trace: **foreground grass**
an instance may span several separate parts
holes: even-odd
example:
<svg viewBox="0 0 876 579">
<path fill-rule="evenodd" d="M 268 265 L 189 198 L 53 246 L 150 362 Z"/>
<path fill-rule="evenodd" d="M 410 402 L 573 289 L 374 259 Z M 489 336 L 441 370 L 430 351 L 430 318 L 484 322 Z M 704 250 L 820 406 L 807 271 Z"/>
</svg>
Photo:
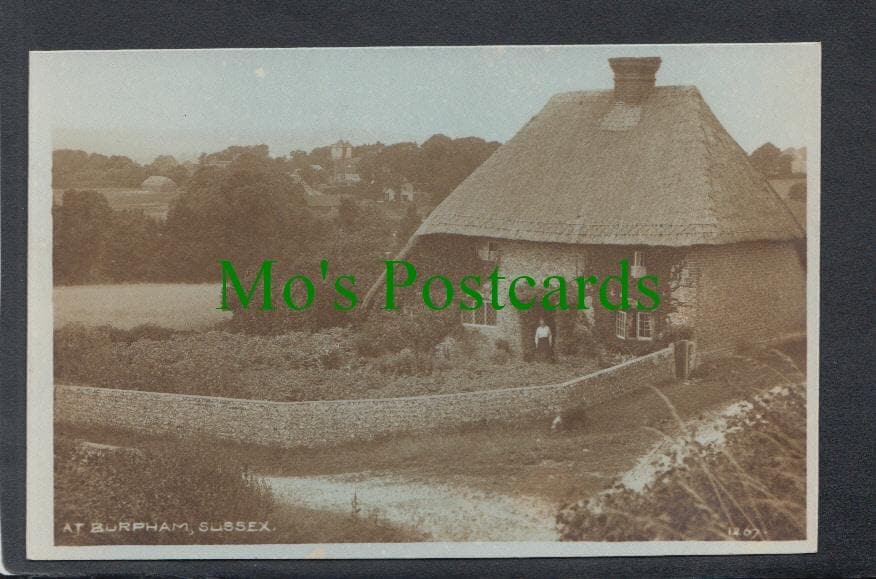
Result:
<svg viewBox="0 0 876 579">
<path fill-rule="evenodd" d="M 804 377 L 783 354 L 774 352 L 741 358 L 744 362 L 765 370 L 767 385 L 754 396 L 731 407 L 725 414 L 699 426 L 686 422 L 674 409 L 674 403 L 661 396 L 666 407 L 672 412 L 678 436 L 661 433 L 665 438 L 655 451 L 637 465 L 634 477 L 627 476 L 611 488 L 595 496 L 581 500 L 561 510 L 557 518 L 564 540 L 582 541 L 711 540 L 800 540 L 806 538 L 806 390 Z"/>
<path fill-rule="evenodd" d="M 61 545 L 134 544 L 278 544 L 361 542 L 406 542 L 426 539 L 421 533 L 387 524 L 372 513 L 330 513 L 280 503 L 238 458 L 213 445 L 165 440 L 155 440 L 133 446 L 109 446 L 87 441 L 78 433 L 61 427 L 56 433 L 55 456 L 55 539 Z M 165 524 L 171 528 L 161 531 L 133 530 L 134 523 Z M 226 525 L 240 523 L 252 530 L 246 532 L 224 529 Z M 124 530 L 105 532 L 121 525 L 128 525 Z"/>
</svg>

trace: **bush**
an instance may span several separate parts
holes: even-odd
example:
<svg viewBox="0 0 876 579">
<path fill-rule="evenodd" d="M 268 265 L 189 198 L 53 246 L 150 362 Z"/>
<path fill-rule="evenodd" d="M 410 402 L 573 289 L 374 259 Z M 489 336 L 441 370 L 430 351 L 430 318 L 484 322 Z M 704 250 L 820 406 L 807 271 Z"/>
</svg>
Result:
<svg viewBox="0 0 876 579">
<path fill-rule="evenodd" d="M 112 342 L 130 343 L 145 339 L 157 341 L 166 340 L 176 335 L 189 335 L 195 333 L 191 331 L 181 331 L 163 327 L 153 324 L 141 324 L 128 330 L 111 327 L 109 329 L 109 337 Z"/>
<path fill-rule="evenodd" d="M 353 347 L 358 354 L 368 357 L 377 357 L 388 353 L 399 352 L 409 344 L 406 338 L 407 325 L 402 315 L 376 314 L 371 316 L 359 327 L 353 342 Z"/>
<path fill-rule="evenodd" d="M 354 348 L 361 356 L 374 357 L 389 353 L 397 352 L 410 347 L 419 353 L 430 353 L 447 336 L 461 329 L 462 325 L 460 318 L 456 312 L 437 312 L 423 310 L 407 315 L 396 312 L 375 312 L 359 327 L 354 343 Z"/>
<path fill-rule="evenodd" d="M 56 382 L 81 383 L 90 383 L 103 386 L 114 363 L 114 351 L 109 327 L 88 327 L 78 323 L 71 323 L 55 330 L 54 335 L 54 377 Z"/>
<path fill-rule="evenodd" d="M 340 368 L 343 364 L 344 358 L 342 351 L 338 348 L 332 348 L 318 355 L 319 364 L 322 368 L 331 370 Z"/>
<path fill-rule="evenodd" d="M 694 340 L 694 335 L 693 330 L 686 324 L 678 324 L 674 325 L 670 325 L 659 338 L 658 343 L 661 348 L 682 340 Z"/>
<path fill-rule="evenodd" d="M 561 418 L 564 429 L 569 430 L 583 429 L 587 423 L 587 412 L 586 407 L 582 402 L 566 409 L 560 413 Z"/>
<path fill-rule="evenodd" d="M 388 374 L 404 376 L 410 376 L 415 375 L 418 371 L 418 363 L 417 358 L 414 353 L 410 348 L 405 348 L 399 352 L 395 353 L 386 354 L 376 359 L 373 364 L 373 367 L 383 374 Z"/>
<path fill-rule="evenodd" d="M 508 363 L 511 359 L 511 355 L 509 351 L 504 349 L 497 349 L 493 354 L 490 359 L 494 364 L 500 365 L 504 365 Z"/>
</svg>

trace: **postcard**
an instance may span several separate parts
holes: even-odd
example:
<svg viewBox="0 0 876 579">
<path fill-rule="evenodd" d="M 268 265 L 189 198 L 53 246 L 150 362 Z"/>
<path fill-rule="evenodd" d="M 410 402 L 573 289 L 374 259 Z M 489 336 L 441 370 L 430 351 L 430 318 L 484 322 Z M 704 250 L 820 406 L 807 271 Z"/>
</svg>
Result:
<svg viewBox="0 0 876 579">
<path fill-rule="evenodd" d="M 75 51 L 30 53 L 28 244 L 27 554 L 30 559 L 418 558 L 806 553 L 817 549 L 820 98 L 820 44 L 521 46 Z"/>
</svg>

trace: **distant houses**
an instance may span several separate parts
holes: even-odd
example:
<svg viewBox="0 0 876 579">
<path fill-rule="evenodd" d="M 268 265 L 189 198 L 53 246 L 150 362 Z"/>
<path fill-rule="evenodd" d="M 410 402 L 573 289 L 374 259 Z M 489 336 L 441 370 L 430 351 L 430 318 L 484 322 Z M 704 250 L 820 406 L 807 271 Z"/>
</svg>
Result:
<svg viewBox="0 0 876 579">
<path fill-rule="evenodd" d="M 807 152 L 806 147 L 801 147 L 799 148 L 788 148 L 782 151 L 782 155 L 786 155 L 791 158 L 790 169 L 791 173 L 795 175 L 807 174 Z"/>
<path fill-rule="evenodd" d="M 348 141 L 338 140 L 331 148 L 332 171 L 330 177 L 330 184 L 340 186 L 350 186 L 355 185 L 361 182 L 361 178 L 359 172 L 359 163 L 362 157 L 353 157 L 353 147 Z"/>
<path fill-rule="evenodd" d="M 178 188 L 176 183 L 171 179 L 167 177 L 154 175 L 147 178 L 141 184 L 141 189 L 156 192 L 175 192 Z"/>
<path fill-rule="evenodd" d="M 417 191 L 412 183 L 406 180 L 402 180 L 398 185 L 384 187 L 383 192 L 383 201 L 391 203 L 396 202 L 416 202 L 420 203 L 428 200 L 429 195 L 421 191 Z"/>
</svg>

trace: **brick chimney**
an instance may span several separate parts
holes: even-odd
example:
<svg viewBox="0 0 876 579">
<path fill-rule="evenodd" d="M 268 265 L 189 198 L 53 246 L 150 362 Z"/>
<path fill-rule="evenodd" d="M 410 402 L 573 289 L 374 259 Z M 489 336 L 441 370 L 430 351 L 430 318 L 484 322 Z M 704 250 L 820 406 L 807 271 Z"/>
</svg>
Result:
<svg viewBox="0 0 876 579">
<path fill-rule="evenodd" d="M 618 57 L 609 59 L 609 63 L 614 73 L 615 85 L 614 89 L 615 101 L 631 105 L 637 105 L 644 101 L 655 85 L 655 75 L 661 64 L 661 57 Z"/>
</svg>

